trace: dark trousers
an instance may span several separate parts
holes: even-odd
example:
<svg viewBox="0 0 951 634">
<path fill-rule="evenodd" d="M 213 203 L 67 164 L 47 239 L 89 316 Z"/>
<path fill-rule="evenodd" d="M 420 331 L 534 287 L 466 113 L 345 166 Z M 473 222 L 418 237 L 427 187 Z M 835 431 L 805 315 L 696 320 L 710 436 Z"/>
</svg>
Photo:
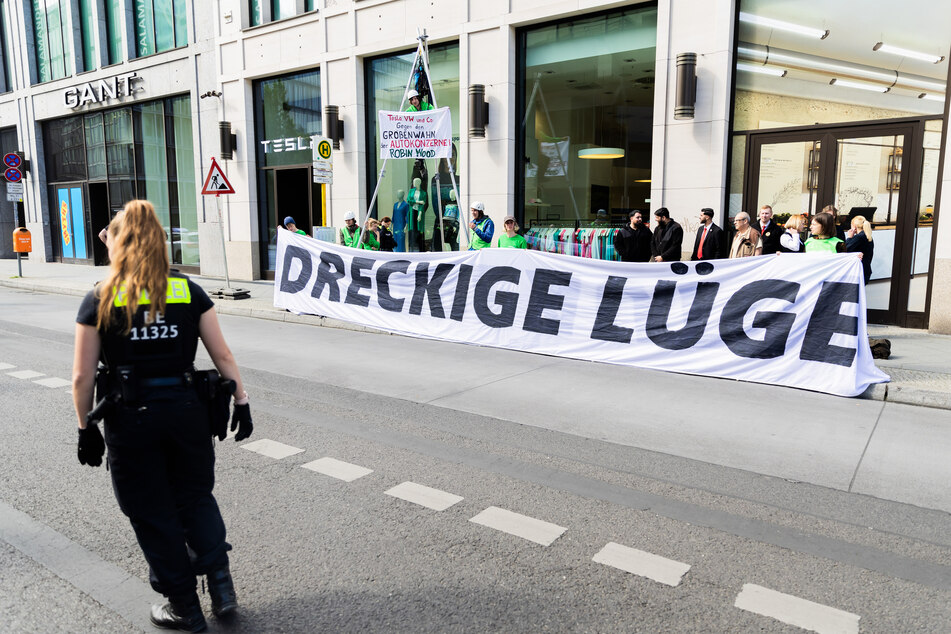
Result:
<svg viewBox="0 0 951 634">
<path fill-rule="evenodd" d="M 225 540 L 225 526 L 213 494 L 215 458 L 206 407 L 192 388 L 168 388 L 142 395 L 134 407 L 123 406 L 106 421 L 106 443 L 109 450 L 108 461 L 115 494 L 122 512 L 129 518 L 149 567 L 153 589 L 167 596 L 187 595 L 196 589 L 196 575 L 206 574 L 228 564 L 227 551 L 232 548 Z"/>
</svg>

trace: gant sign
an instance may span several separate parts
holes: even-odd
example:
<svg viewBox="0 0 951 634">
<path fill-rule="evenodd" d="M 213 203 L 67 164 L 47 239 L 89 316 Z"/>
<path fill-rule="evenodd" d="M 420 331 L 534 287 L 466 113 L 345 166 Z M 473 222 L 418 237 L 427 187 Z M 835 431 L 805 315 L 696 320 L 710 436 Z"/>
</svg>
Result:
<svg viewBox="0 0 951 634">
<path fill-rule="evenodd" d="M 145 89 L 136 85 L 142 78 L 138 76 L 136 72 L 131 72 L 109 78 L 95 81 L 67 89 L 64 93 L 64 102 L 67 108 L 75 109 L 91 103 L 97 104 L 130 96 Z"/>
</svg>

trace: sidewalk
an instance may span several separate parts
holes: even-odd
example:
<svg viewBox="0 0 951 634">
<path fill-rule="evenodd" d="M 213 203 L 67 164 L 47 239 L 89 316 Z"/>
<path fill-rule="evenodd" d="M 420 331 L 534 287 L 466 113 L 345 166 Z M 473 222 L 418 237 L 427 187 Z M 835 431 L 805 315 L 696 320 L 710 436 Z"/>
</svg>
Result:
<svg viewBox="0 0 951 634">
<path fill-rule="evenodd" d="M 892 343 L 892 357 L 887 360 L 876 360 L 876 364 L 891 377 L 891 383 L 872 386 L 864 396 L 876 400 L 951 410 L 951 336 L 931 334 L 926 331 L 884 326 L 869 326 L 869 336 L 889 338 Z M 17 278 L 17 260 L 0 260 L 0 286 L 45 293 L 83 296 L 106 274 L 106 267 L 23 261 L 23 278 Z M 273 307 L 273 283 L 269 281 L 232 282 L 232 287 L 250 290 L 251 298 L 243 300 L 215 299 L 217 311 L 224 314 L 367 332 L 376 330 L 330 318 L 307 315 L 296 315 Z M 224 280 L 197 276 L 190 276 L 209 293 L 224 286 Z"/>
</svg>

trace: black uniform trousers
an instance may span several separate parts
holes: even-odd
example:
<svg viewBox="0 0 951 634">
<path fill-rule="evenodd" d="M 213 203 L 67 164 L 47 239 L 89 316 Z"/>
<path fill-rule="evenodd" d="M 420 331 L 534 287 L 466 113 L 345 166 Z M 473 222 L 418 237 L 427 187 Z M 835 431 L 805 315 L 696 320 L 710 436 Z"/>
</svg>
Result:
<svg viewBox="0 0 951 634">
<path fill-rule="evenodd" d="M 225 540 L 225 526 L 213 494 L 215 458 L 206 406 L 198 397 L 194 388 L 175 387 L 151 390 L 143 394 L 134 405 L 120 405 L 115 413 L 107 419 L 105 440 L 109 450 L 108 461 L 116 497 L 122 511 L 129 519 L 150 569 L 151 584 L 156 591 L 170 597 L 186 595 L 196 590 L 196 575 L 206 574 L 228 564 L 227 551 L 232 548 Z"/>
</svg>

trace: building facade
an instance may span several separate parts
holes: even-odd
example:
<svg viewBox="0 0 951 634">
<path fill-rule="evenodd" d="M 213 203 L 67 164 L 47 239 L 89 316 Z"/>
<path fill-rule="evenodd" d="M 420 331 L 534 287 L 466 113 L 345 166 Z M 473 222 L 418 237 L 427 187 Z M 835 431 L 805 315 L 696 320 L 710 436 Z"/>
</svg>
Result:
<svg viewBox="0 0 951 634">
<path fill-rule="evenodd" d="M 685 252 L 690 249 L 700 207 L 712 207 L 725 228 L 736 213 L 769 205 L 780 219 L 834 205 L 842 217 L 865 216 L 874 228 L 875 257 L 867 294 L 871 320 L 951 333 L 951 223 L 940 223 L 941 202 L 951 200 L 951 170 L 946 157 L 951 8 L 916 0 L 898 14 L 882 0 L 848 0 L 829 6 L 818 1 L 734 0 L 644 2 L 501 0 L 0 0 L 0 150 L 22 152 L 32 165 L 25 182 L 23 209 L 38 259 L 96 266 L 106 259 L 94 236 L 128 197 L 147 197 L 155 203 L 169 236 L 169 254 L 178 267 L 212 276 L 224 274 L 220 232 L 224 233 L 230 276 L 240 279 L 272 278 L 277 225 L 288 214 L 303 228 L 339 226 L 346 211 L 388 216 L 420 179 L 429 201 L 421 228 L 424 248 L 431 248 L 438 210 L 451 201 L 455 179 L 461 209 L 480 199 L 491 218 L 514 214 L 524 228 L 621 224 L 630 210 L 666 208 L 686 228 Z M 402 109 L 410 85 L 423 88 L 424 101 L 451 108 L 454 158 L 425 163 L 379 160 L 377 111 Z M 220 157 L 219 122 L 229 122 L 237 141 L 232 158 L 220 162 L 237 193 L 219 198 L 199 195 L 212 156 Z M 313 135 L 341 137 L 333 155 L 333 184 L 313 182 Z M 472 86 L 483 86 L 489 116 L 485 126 L 469 100 Z M 413 63 L 423 34 L 430 80 L 421 84 Z M 0 228 L 8 236 L 16 223 L 14 202 L 1 200 Z M 328 112 L 343 124 L 330 129 Z"/>
</svg>

